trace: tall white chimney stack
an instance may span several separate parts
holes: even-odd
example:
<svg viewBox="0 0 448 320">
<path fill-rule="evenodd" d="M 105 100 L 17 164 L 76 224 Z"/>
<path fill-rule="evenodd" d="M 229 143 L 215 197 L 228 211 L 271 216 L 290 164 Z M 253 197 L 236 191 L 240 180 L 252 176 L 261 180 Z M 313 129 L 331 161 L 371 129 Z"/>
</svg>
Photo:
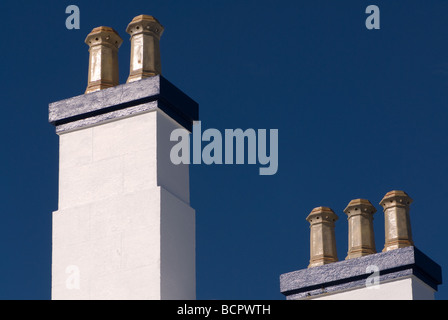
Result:
<svg viewBox="0 0 448 320">
<path fill-rule="evenodd" d="M 94 29 L 102 34 L 92 34 L 91 53 L 97 57 L 91 61 L 90 67 L 94 75 L 98 72 L 100 84 L 111 84 L 106 89 L 89 75 L 89 88 L 94 89 L 103 89 L 49 104 L 49 121 L 54 125 L 59 136 L 59 193 L 58 210 L 53 213 L 52 282 L 52 299 L 196 299 L 195 250 L 195 211 L 190 206 L 189 179 L 189 165 L 173 165 L 170 159 L 170 151 L 173 144 L 170 140 L 170 134 L 175 128 L 191 131 L 193 121 L 198 120 L 198 104 L 160 75 L 146 74 L 146 63 L 139 77 L 131 67 L 131 74 L 136 76 L 132 82 L 119 85 L 114 74 L 118 67 L 114 53 L 118 47 L 118 36 L 106 29 Z M 142 61 L 153 61 L 147 50 L 140 50 Z M 101 39 L 100 54 L 92 53 L 92 47 Z M 103 73 L 104 68 L 113 67 L 112 73 Z M 92 61 L 101 61 L 99 65 L 92 65 Z"/>
</svg>

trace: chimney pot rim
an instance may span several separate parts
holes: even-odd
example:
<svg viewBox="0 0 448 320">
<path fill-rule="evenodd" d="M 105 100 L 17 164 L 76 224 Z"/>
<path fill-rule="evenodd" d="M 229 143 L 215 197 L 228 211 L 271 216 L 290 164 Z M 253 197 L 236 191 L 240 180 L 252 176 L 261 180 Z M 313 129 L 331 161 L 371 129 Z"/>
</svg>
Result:
<svg viewBox="0 0 448 320">
<path fill-rule="evenodd" d="M 365 199 L 352 199 L 344 210 L 344 213 L 348 214 L 348 211 L 354 208 L 361 208 L 360 213 L 366 212 L 366 209 L 370 209 L 368 213 L 374 214 L 377 211 L 375 207 L 369 200 Z"/>
<path fill-rule="evenodd" d="M 326 220 L 330 219 L 335 221 L 338 220 L 338 216 L 336 214 L 332 209 L 328 207 L 321 206 L 313 209 L 307 217 L 306 219 L 309 223 L 311 221 L 309 220 L 315 217 L 325 217 L 327 218 L 322 220 Z"/>
<path fill-rule="evenodd" d="M 406 199 L 407 205 L 411 204 L 413 201 L 413 200 L 406 192 L 399 190 L 393 190 L 386 193 L 386 194 L 380 202 L 379 204 L 383 206 L 383 205 L 387 203 L 388 199 L 390 201 L 401 199 L 400 200 Z"/>
<path fill-rule="evenodd" d="M 158 27 L 158 31 L 156 31 L 156 33 L 159 37 L 163 34 L 164 29 L 163 25 L 154 17 L 150 15 L 146 15 L 142 14 L 135 17 L 132 20 L 128 25 L 126 29 L 127 34 L 131 34 L 131 29 L 135 26 L 139 24 L 146 23 L 152 24 Z M 143 27 L 139 33 L 147 32 L 151 32 L 144 28 Z"/>
<path fill-rule="evenodd" d="M 119 35 L 117 31 L 114 29 L 110 27 L 104 26 L 100 26 L 92 29 L 92 31 L 88 34 L 94 34 L 104 32 L 112 32 L 116 34 L 117 35 Z"/>
<path fill-rule="evenodd" d="M 90 47 L 89 41 L 93 38 L 97 37 L 100 35 L 108 35 L 112 36 L 109 42 L 112 43 L 116 42 L 115 45 L 119 48 L 123 41 L 117 31 L 110 27 L 102 26 L 98 27 L 93 28 L 91 32 L 86 36 L 85 43 L 89 45 Z"/>
</svg>

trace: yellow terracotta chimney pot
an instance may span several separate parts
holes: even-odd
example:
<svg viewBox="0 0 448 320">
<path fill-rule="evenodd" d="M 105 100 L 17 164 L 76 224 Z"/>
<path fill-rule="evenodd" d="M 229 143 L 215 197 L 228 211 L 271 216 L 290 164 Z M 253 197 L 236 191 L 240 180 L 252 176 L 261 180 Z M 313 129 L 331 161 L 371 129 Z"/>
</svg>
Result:
<svg viewBox="0 0 448 320">
<path fill-rule="evenodd" d="M 310 262 L 308 268 L 331 263 L 338 261 L 337 254 L 335 237 L 334 222 L 339 219 L 333 210 L 327 207 L 318 207 L 313 209 L 306 219 L 310 224 Z"/>
<path fill-rule="evenodd" d="M 373 216 L 377 209 L 371 204 L 369 200 L 363 199 L 353 199 L 344 210 L 348 217 L 348 242 L 349 248 L 346 260 L 376 253 L 373 226 Z"/>
<path fill-rule="evenodd" d="M 89 93 L 107 88 L 113 87 L 119 84 L 118 54 L 118 50 L 122 43 L 122 39 L 115 30 L 109 27 L 102 26 L 93 29 L 86 38 L 85 42 L 89 47 L 89 51 L 90 55 L 89 60 L 88 85 L 85 93 Z"/>
<path fill-rule="evenodd" d="M 159 40 L 163 33 L 164 28 L 155 17 L 147 15 L 139 15 L 132 20 L 125 31 L 130 35 L 131 46 L 130 73 L 127 82 L 137 81 L 145 78 L 161 74 L 161 62 Z"/>
<path fill-rule="evenodd" d="M 413 200 L 403 191 L 394 190 L 387 193 L 379 204 L 383 207 L 385 216 L 385 245 L 383 251 L 387 251 L 414 245 L 412 235 L 409 211 L 410 211 L 410 205 Z"/>
</svg>

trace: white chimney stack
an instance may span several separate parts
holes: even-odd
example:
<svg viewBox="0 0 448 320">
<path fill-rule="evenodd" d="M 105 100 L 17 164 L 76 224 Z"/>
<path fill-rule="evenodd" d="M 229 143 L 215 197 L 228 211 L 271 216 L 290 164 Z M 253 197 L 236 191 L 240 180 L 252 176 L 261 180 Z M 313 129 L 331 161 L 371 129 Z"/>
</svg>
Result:
<svg viewBox="0 0 448 320">
<path fill-rule="evenodd" d="M 404 191 L 391 191 L 386 194 L 379 204 L 384 208 L 385 218 L 385 246 L 383 252 L 376 253 L 373 230 L 373 214 L 377 211 L 367 199 L 353 199 L 344 210 L 348 217 L 349 248 L 347 258 L 342 261 L 337 261 L 335 251 L 334 230 L 332 222 L 336 216 L 332 210 L 322 207 L 314 209 L 307 219 L 311 225 L 311 260 L 308 268 L 281 274 L 280 279 L 280 291 L 290 300 L 433 300 L 438 287 L 442 282 L 442 271 L 440 266 L 415 247 L 412 239 L 409 212 L 409 207 L 412 200 Z"/>
<path fill-rule="evenodd" d="M 184 164 L 174 165 L 170 160 L 170 151 L 173 144 L 170 140 L 170 133 L 176 129 L 191 131 L 193 122 L 198 120 L 198 104 L 160 75 L 148 74 L 154 60 L 153 51 L 140 50 L 139 57 L 134 48 L 133 56 L 144 62 L 142 68 L 134 70 L 132 83 L 118 85 L 116 52 L 120 43 L 118 35 L 111 29 L 95 28 L 87 39 L 91 52 L 88 94 L 77 96 L 50 104 L 49 109 L 49 120 L 54 125 L 59 136 L 59 191 L 58 210 L 53 213 L 52 282 L 52 299 L 130 299 L 135 300 L 184 299 L 196 299 L 195 244 L 195 211 L 190 206 L 189 179 L 189 166 Z M 149 27 L 149 33 L 162 31 L 152 29 L 155 23 L 146 24 L 146 19 L 136 26 Z M 148 36 L 145 31 L 142 38 L 144 47 Z M 155 71 L 159 70 L 156 62 Z"/>
</svg>

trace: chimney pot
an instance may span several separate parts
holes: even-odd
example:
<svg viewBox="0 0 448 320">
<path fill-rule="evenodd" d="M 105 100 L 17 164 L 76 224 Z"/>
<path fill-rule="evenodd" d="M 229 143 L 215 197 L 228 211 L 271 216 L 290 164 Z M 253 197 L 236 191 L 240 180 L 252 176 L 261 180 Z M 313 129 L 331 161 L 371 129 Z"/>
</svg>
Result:
<svg viewBox="0 0 448 320">
<path fill-rule="evenodd" d="M 127 27 L 126 32 L 131 35 L 131 46 L 130 73 L 127 82 L 131 82 L 143 79 L 149 77 L 161 74 L 161 62 L 159 40 L 163 33 L 164 28 L 156 18 L 148 15 L 139 15 L 133 19 Z"/>
<path fill-rule="evenodd" d="M 379 204 L 383 207 L 385 216 L 385 245 L 383 251 L 387 251 L 414 245 L 412 235 L 409 211 L 410 211 L 410 205 L 413 201 L 404 191 L 394 190 L 387 193 Z"/>
<path fill-rule="evenodd" d="M 93 29 L 86 38 L 85 42 L 89 47 L 89 51 L 90 55 L 89 60 L 89 64 L 88 85 L 85 93 L 88 93 L 119 85 L 118 60 L 118 49 L 122 43 L 122 39 L 115 30 L 109 27 L 102 26 Z"/>
<path fill-rule="evenodd" d="M 88 93 L 119 85 L 118 59 L 118 50 L 122 43 L 122 40 L 118 33 L 112 28 L 102 26 L 93 29 L 86 38 L 85 42 L 89 47 L 89 61 L 88 84 L 85 93 Z"/>
<path fill-rule="evenodd" d="M 318 207 L 313 209 L 306 219 L 310 224 L 310 262 L 308 268 L 327 264 L 338 261 L 337 254 L 335 237 L 334 224 L 338 217 L 333 210 L 327 207 Z"/>
<path fill-rule="evenodd" d="M 371 204 L 369 200 L 363 199 L 353 199 L 344 210 L 348 217 L 349 231 L 348 241 L 349 247 L 348 254 L 346 259 L 350 259 L 376 253 L 374 236 L 373 225 L 373 214 L 376 212 L 376 208 Z"/>
</svg>

